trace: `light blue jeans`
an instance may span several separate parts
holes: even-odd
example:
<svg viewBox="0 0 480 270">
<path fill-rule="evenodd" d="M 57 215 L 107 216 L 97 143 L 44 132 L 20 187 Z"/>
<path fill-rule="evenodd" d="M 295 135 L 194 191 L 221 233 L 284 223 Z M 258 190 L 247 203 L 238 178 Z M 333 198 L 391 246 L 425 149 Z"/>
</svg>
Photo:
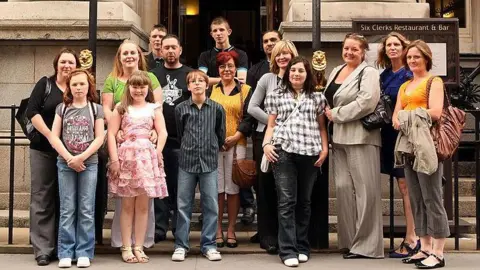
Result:
<svg viewBox="0 0 480 270">
<path fill-rule="evenodd" d="M 177 202 L 178 212 L 175 236 L 175 248 L 183 248 L 189 251 L 189 241 L 190 223 L 195 195 L 195 189 L 198 181 L 201 195 L 201 203 L 203 218 L 203 222 L 201 234 L 201 251 L 204 255 L 209 249 L 216 249 L 216 244 L 215 239 L 217 227 L 218 209 L 218 189 L 217 170 L 206 173 L 190 173 L 179 168 L 178 176 L 177 197 Z"/>
<path fill-rule="evenodd" d="M 80 257 L 87 257 L 93 260 L 95 244 L 95 224 L 94 220 L 95 198 L 97 179 L 97 172 L 98 168 L 97 163 L 89 164 L 85 164 L 86 169 L 79 173 L 69 167 L 65 161 L 57 161 L 59 184 L 60 206 L 59 228 L 58 243 L 58 259 L 66 258 L 77 259 Z"/>
</svg>

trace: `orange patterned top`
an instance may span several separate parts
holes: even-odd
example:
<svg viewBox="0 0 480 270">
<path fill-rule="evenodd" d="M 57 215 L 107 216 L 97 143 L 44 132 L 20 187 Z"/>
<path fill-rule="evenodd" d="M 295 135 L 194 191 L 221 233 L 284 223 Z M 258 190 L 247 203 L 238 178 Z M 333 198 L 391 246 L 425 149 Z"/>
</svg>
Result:
<svg viewBox="0 0 480 270">
<path fill-rule="evenodd" d="M 426 91 L 427 87 L 427 83 L 430 77 L 423 80 L 417 87 L 409 92 L 410 93 L 405 93 L 407 86 L 411 83 L 411 79 L 400 86 L 399 93 L 401 104 L 403 110 L 414 110 L 420 107 L 427 109 L 428 103 L 427 96 L 428 96 Z M 435 81 L 439 81 L 443 83 L 442 78 L 437 77 L 432 80 Z"/>
</svg>

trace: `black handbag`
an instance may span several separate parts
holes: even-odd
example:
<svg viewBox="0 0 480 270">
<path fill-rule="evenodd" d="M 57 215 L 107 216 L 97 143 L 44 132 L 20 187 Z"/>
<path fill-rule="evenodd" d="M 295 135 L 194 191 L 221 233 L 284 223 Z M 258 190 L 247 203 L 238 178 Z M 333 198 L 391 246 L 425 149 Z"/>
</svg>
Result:
<svg viewBox="0 0 480 270">
<path fill-rule="evenodd" d="M 26 98 L 21 101 L 19 108 L 15 116 L 23 132 L 29 140 L 33 143 L 39 143 L 41 136 L 42 136 L 38 130 L 36 130 L 31 121 L 27 116 L 27 111 L 29 100 L 31 98 Z M 46 101 L 51 91 L 51 83 L 47 76 L 42 108 L 41 106 L 41 111 L 43 110 Z"/>
<path fill-rule="evenodd" d="M 380 98 L 378 103 L 374 111 L 370 114 L 362 118 L 361 121 L 364 128 L 368 130 L 372 130 L 381 128 L 392 123 L 393 108 L 392 101 L 390 97 L 384 93 L 383 89 L 381 89 Z M 359 74 L 358 86 L 360 89 L 360 85 L 363 74 L 363 69 Z"/>
</svg>

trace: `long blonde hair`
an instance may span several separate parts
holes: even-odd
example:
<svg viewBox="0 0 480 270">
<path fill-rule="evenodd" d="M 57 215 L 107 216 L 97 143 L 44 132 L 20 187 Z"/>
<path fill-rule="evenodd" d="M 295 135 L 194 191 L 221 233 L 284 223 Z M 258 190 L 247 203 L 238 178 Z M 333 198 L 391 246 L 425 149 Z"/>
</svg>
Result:
<svg viewBox="0 0 480 270">
<path fill-rule="evenodd" d="M 145 101 L 151 103 L 155 103 L 152 87 L 152 82 L 149 76 L 148 77 L 148 72 L 139 70 L 133 72 L 129 79 L 127 80 L 121 102 L 117 107 L 119 114 L 122 115 L 128 111 L 128 107 L 133 104 L 133 99 L 130 93 L 129 86 L 144 86 L 148 85 L 148 92 Z"/>
<path fill-rule="evenodd" d="M 123 69 L 122 64 L 120 59 L 122 46 L 125 44 L 134 44 L 137 48 L 137 52 L 139 56 L 138 66 L 138 70 L 145 71 L 147 71 L 147 66 L 146 61 L 141 49 L 138 45 L 138 44 L 126 38 L 118 48 L 115 56 L 114 59 L 113 69 L 110 75 L 115 78 L 121 77 L 123 74 Z"/>
<path fill-rule="evenodd" d="M 295 46 L 291 41 L 287 40 L 282 40 L 277 42 L 272 50 L 271 56 L 270 59 L 270 71 L 275 74 L 278 74 L 280 70 L 275 60 L 276 56 L 280 54 L 282 51 L 286 50 L 290 52 L 291 56 L 292 59 L 297 56 L 298 56 L 298 52 Z"/>
</svg>

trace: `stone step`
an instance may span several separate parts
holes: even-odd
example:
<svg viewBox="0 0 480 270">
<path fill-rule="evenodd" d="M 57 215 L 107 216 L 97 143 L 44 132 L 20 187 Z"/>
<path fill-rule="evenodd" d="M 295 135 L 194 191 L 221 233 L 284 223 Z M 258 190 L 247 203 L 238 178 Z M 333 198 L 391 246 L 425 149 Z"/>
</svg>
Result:
<svg viewBox="0 0 480 270">
<path fill-rule="evenodd" d="M 29 228 L 29 211 L 15 211 L 14 213 L 14 228 Z M 474 234 L 476 229 L 475 222 L 475 218 L 462 218 L 460 221 L 460 232 L 463 234 Z M 257 229 L 257 219 L 251 225 L 245 225 L 241 222 L 239 217 L 236 224 L 236 231 L 241 232 L 255 232 Z M 405 222 L 403 217 L 395 217 L 394 220 L 395 233 L 403 234 L 405 231 Z M 191 231 L 200 231 L 202 226 L 198 219 L 199 215 L 197 212 L 192 215 L 191 226 Z M 8 227 L 8 211 L 4 210 L 0 210 L 0 228 L 4 227 Z M 337 217 L 330 215 L 329 218 L 329 233 L 337 233 Z M 104 229 L 110 229 L 113 218 L 113 212 L 108 212 L 105 218 Z M 389 230 L 389 216 L 383 216 L 383 220 L 384 234 L 388 234 Z M 224 213 L 222 225 L 223 230 L 227 230 L 228 225 L 226 213 L 225 215 Z M 452 233 L 454 232 L 453 222 L 450 220 L 450 225 Z"/>
<path fill-rule="evenodd" d="M 460 217 L 476 217 L 476 212 L 475 197 L 469 196 L 460 196 Z M 29 204 L 30 194 L 26 193 L 16 193 L 14 204 L 14 210 L 29 210 Z M 403 215 L 403 201 L 397 196 L 394 200 L 394 215 L 399 216 Z M 0 210 L 8 210 L 8 194 L 4 194 L 0 193 Z M 336 198 L 329 198 L 329 212 L 332 216 L 337 214 L 336 203 Z M 389 208 L 390 200 L 386 198 L 382 198 L 382 211 L 383 215 L 389 215 Z M 193 209 L 193 213 L 198 213 L 201 211 L 200 206 L 200 194 L 196 192 L 195 197 L 195 201 Z M 113 212 L 114 208 L 114 199 L 108 199 L 108 210 Z M 226 207 L 225 210 L 226 213 Z"/>
<path fill-rule="evenodd" d="M 475 182 L 475 178 L 459 178 L 459 197 L 474 197 L 476 191 Z M 16 191 L 14 199 L 14 209 L 19 210 L 27 210 L 29 207 L 30 193 L 24 192 L 20 192 Z M 381 186 L 383 199 L 389 199 L 390 189 L 390 182 L 388 176 L 382 174 Z M 8 209 L 9 203 L 9 192 L 0 192 L 0 210 Z M 329 197 L 333 199 L 335 198 L 336 194 L 334 181 L 332 180 L 329 185 Z M 401 198 L 401 195 L 398 189 L 398 186 L 395 179 L 394 184 L 395 198 Z M 108 210 L 114 210 L 114 202 L 111 198 L 108 204 Z"/>
</svg>

